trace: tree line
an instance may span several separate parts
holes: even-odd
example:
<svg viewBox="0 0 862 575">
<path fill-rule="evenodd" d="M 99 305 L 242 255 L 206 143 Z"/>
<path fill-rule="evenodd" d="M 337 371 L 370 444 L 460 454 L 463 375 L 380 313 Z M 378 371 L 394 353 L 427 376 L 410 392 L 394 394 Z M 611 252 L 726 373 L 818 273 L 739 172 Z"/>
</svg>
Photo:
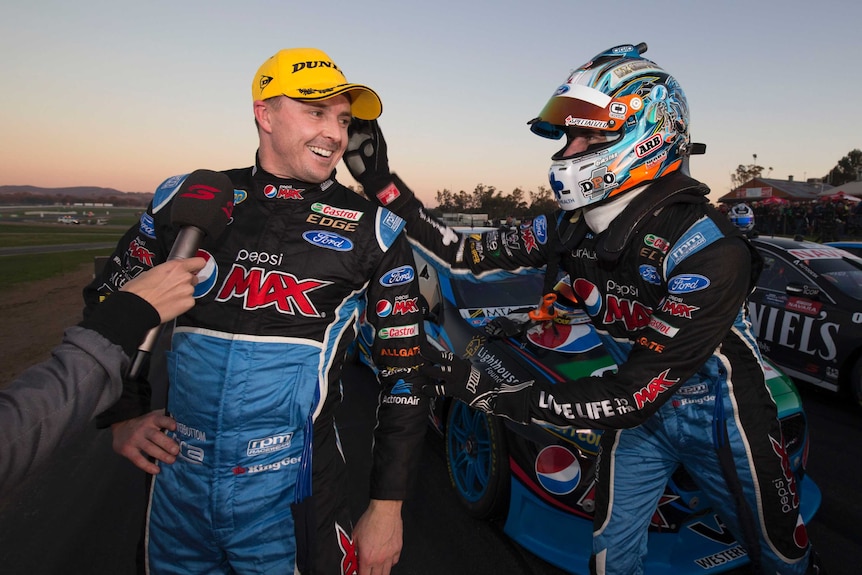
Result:
<svg viewBox="0 0 862 575">
<path fill-rule="evenodd" d="M 846 155 L 825 175 L 818 179 L 822 182 L 834 186 L 839 186 L 846 183 L 862 179 L 862 150 L 857 148 L 852 150 Z M 757 154 L 753 155 L 754 162 L 746 165 L 740 164 L 731 176 L 731 190 L 736 189 L 754 178 L 761 178 L 765 167 L 757 164 Z M 771 172 L 771 167 L 767 169 Z"/>
<path fill-rule="evenodd" d="M 486 213 L 491 221 L 504 220 L 508 215 L 519 219 L 551 212 L 557 208 L 557 204 L 550 189 L 541 185 L 536 192 L 531 190 L 526 192 L 520 188 L 515 188 L 511 193 L 504 193 L 493 186 L 489 186 L 479 183 L 470 194 L 463 190 L 455 193 L 447 189 L 436 192 L 437 206 L 432 211 L 443 213 Z"/>
</svg>

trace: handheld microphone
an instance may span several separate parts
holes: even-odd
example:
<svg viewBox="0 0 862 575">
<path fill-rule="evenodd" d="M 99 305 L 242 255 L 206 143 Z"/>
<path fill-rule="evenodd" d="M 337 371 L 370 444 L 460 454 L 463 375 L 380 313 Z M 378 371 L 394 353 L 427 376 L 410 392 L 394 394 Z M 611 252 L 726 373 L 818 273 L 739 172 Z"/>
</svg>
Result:
<svg viewBox="0 0 862 575">
<path fill-rule="evenodd" d="M 171 225 L 180 229 L 167 259 L 186 259 L 194 256 L 205 237 L 217 238 L 225 229 L 231 217 L 233 206 L 233 184 L 224 173 L 201 169 L 193 172 L 187 176 L 172 201 L 171 216 Z M 127 379 L 136 380 L 161 331 L 162 325 L 150 330 L 138 349 L 128 371 Z"/>
</svg>

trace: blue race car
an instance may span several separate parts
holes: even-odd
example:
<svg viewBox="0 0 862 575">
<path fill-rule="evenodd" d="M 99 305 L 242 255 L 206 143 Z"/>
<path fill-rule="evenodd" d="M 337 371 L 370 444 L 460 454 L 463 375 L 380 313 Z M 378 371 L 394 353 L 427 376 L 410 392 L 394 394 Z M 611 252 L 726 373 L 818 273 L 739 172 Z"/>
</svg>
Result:
<svg viewBox="0 0 862 575">
<path fill-rule="evenodd" d="M 450 479 L 461 503 L 475 518 L 504 520 L 504 533 L 538 557 L 570 573 L 587 573 L 591 548 L 595 463 L 601 431 L 541 425 L 523 426 L 470 409 L 460 401 L 440 397 L 433 402 L 429 422 L 443 440 Z M 520 380 L 544 378 L 555 383 L 617 368 L 585 313 L 560 304 L 556 321 L 533 321 L 528 313 L 535 308 L 543 286 L 542 273 L 505 274 L 480 281 L 454 278 L 415 253 L 420 289 L 430 311 L 424 326 L 432 345 L 461 354 L 474 355 L 482 340 L 482 360 Z M 748 564 L 745 551 L 723 525 L 719 511 L 711 507 L 682 467 L 671 479 L 652 519 L 646 572 L 652 574 L 723 573 Z M 808 523 L 820 505 L 821 495 L 815 483 L 805 474 L 808 446 L 807 422 L 799 396 L 791 380 L 771 367 L 767 381 L 777 404 L 788 455 L 799 486 L 803 518 Z M 375 335 L 371 326 L 361 322 L 355 350 L 359 360 L 373 368 L 368 351 Z M 483 327 L 495 320 L 511 329 L 511 335 L 489 339 Z M 565 279 L 557 287 L 573 298 Z"/>
</svg>

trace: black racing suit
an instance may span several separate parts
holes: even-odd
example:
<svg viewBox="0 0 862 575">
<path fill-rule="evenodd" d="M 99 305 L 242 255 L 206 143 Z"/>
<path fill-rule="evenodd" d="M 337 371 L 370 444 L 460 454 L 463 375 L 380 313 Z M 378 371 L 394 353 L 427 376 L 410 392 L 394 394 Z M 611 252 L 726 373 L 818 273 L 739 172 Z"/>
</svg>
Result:
<svg viewBox="0 0 862 575">
<path fill-rule="evenodd" d="M 219 238 L 206 238 L 198 254 L 208 260 L 196 287 L 196 306 L 175 321 L 168 359 L 169 390 L 167 408 L 178 424 L 171 434 L 182 448 L 177 460 L 154 476 L 147 528 L 147 555 L 150 572 L 294 573 L 294 561 L 302 573 L 354 573 L 356 568 L 345 465 L 334 423 L 334 413 L 341 401 L 341 375 L 345 351 L 354 338 L 363 299 L 391 301 L 397 311 L 380 318 L 369 305 L 366 318 L 377 329 L 373 353 L 382 384 L 375 432 L 370 496 L 375 499 L 405 500 L 413 481 L 426 425 L 427 405 L 419 392 L 418 356 L 422 319 L 412 253 L 401 219 L 331 179 L 317 186 L 278 178 L 256 166 L 226 171 L 235 188 L 232 220 Z M 92 307 L 131 278 L 165 260 L 178 233 L 170 222 L 171 202 L 185 175 L 165 180 L 138 224 L 125 234 L 103 272 L 84 292 L 87 305 Z M 128 392 L 100 422 L 102 426 L 148 412 L 145 381 L 137 395 Z"/>
<path fill-rule="evenodd" d="M 556 267 L 570 276 L 573 290 L 620 369 L 616 372 L 559 384 L 536 381 L 528 394 L 501 394 L 496 402 L 511 401 L 501 413 L 521 413 L 519 420 L 614 430 L 603 435 L 598 474 L 592 567 L 596 573 L 638 573 L 645 555 L 648 524 L 668 480 L 679 465 L 685 466 L 756 562 L 758 552 L 768 573 L 803 573 L 810 547 L 799 514 L 799 500 L 783 443 L 776 408 L 765 381 L 762 360 L 743 305 L 760 271 L 760 257 L 727 219 L 706 202 L 707 187 L 678 172 L 654 182 L 634 199 L 603 233 L 593 234 L 576 214 L 559 212 L 534 219 L 514 232 L 493 231 L 461 238 L 425 211 L 397 176 L 376 197 L 406 220 L 408 236 L 456 274 L 501 269 Z M 740 508 L 734 503 L 735 493 L 743 493 L 746 505 Z"/>
</svg>

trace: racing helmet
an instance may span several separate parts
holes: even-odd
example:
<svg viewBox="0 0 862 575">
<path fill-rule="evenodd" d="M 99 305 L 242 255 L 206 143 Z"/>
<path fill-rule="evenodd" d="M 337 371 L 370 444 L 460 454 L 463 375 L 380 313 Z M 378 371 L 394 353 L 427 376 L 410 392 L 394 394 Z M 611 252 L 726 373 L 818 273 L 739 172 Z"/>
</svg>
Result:
<svg viewBox="0 0 862 575">
<path fill-rule="evenodd" d="M 552 139 L 566 138 L 566 146 L 553 155 L 549 176 L 551 188 L 561 208 L 567 211 L 604 202 L 636 187 L 677 170 L 687 172 L 687 157 L 690 153 L 689 118 L 688 105 L 683 90 L 675 79 L 652 61 L 640 56 L 648 47 L 643 43 L 636 45 L 619 45 L 604 51 L 585 64 L 572 71 L 564 83 L 558 87 L 538 116 L 528 123 L 532 132 L 540 136 Z M 584 151 L 566 155 L 566 151 L 574 137 L 587 134 L 593 136 L 591 145 Z"/>
<path fill-rule="evenodd" d="M 744 232 L 750 232 L 754 227 L 754 212 L 746 203 L 737 203 L 729 211 L 730 222 Z"/>
</svg>

